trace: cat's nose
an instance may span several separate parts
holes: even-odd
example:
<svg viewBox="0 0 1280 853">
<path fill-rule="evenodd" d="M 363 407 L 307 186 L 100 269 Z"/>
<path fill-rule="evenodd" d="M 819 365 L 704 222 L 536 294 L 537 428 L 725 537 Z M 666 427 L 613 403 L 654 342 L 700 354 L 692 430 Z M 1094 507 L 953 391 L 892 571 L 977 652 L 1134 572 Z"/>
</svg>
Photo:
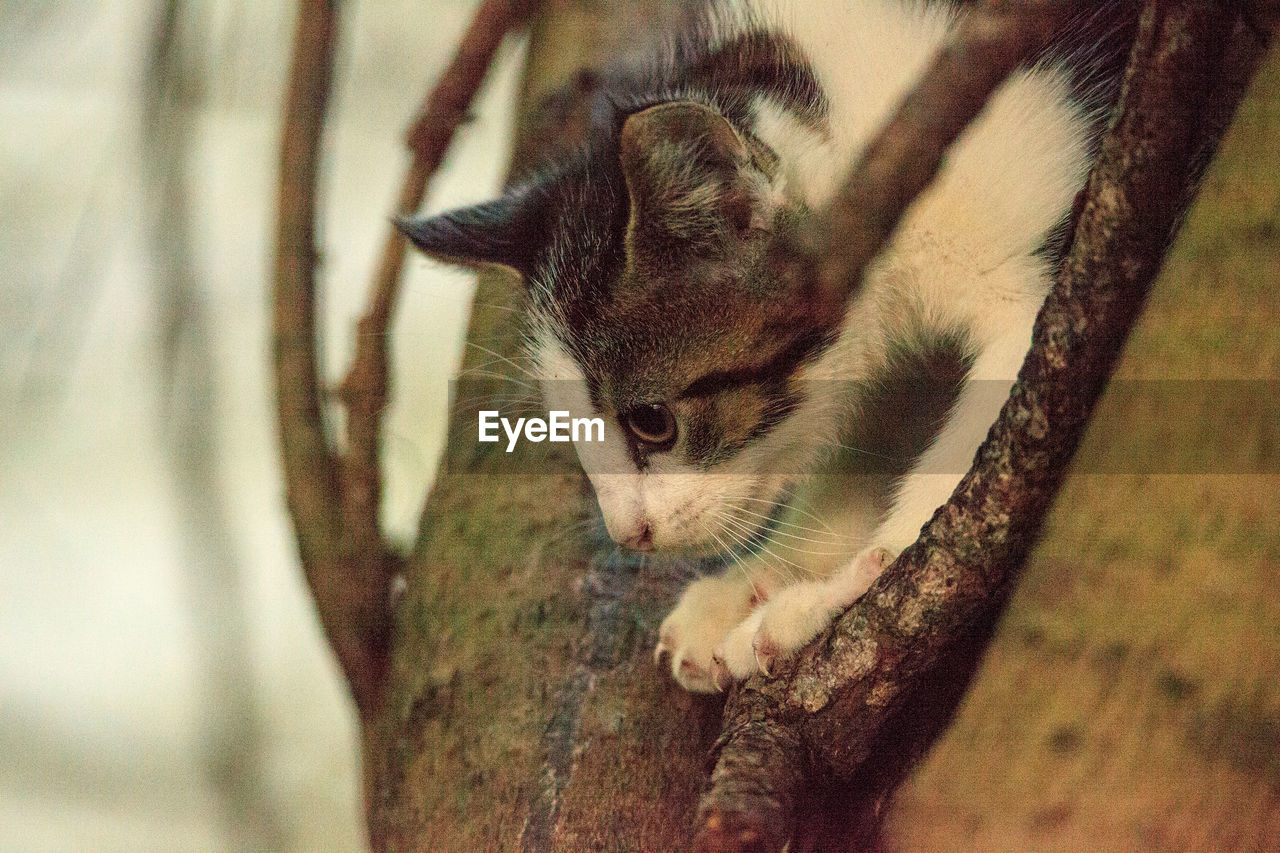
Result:
<svg viewBox="0 0 1280 853">
<path fill-rule="evenodd" d="M 630 549 L 640 551 L 651 551 L 653 548 L 653 541 L 652 528 L 648 522 L 643 522 L 637 532 L 624 539 L 621 544 Z"/>
</svg>

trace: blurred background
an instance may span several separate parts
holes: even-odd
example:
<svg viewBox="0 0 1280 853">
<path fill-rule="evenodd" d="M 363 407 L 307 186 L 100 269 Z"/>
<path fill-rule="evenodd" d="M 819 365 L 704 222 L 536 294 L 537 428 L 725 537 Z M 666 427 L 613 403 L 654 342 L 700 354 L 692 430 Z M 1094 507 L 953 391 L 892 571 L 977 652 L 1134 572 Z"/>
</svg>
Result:
<svg viewBox="0 0 1280 853">
<path fill-rule="evenodd" d="M 283 507 L 268 359 L 268 290 L 279 127 L 296 5 L 282 0 L 0 0 L 0 675 L 0 848 L 18 850 L 351 850 L 363 845 L 353 711 L 313 615 Z M 346 5 L 325 147 L 321 235 L 326 369 L 336 379 L 347 364 L 354 323 L 407 159 L 401 138 L 421 98 L 448 58 L 476 3 L 472 0 L 376 0 Z M 409 539 L 442 437 L 447 381 L 458 356 L 472 282 L 415 257 L 395 338 L 397 399 L 389 420 L 387 526 Z M 494 192 L 504 171 L 521 48 L 504 50 L 473 122 L 465 127 L 430 196 L 435 207 L 478 200 Z"/>
</svg>

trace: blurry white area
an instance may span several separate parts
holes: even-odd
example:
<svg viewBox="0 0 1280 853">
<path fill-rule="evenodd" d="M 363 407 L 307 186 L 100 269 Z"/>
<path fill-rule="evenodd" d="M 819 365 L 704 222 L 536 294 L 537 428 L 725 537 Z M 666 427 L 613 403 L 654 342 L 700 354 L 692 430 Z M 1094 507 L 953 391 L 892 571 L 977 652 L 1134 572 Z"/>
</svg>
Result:
<svg viewBox="0 0 1280 853">
<path fill-rule="evenodd" d="M 279 125 L 294 13 L 291 2 L 176 2 L 181 86 L 166 119 L 147 106 L 149 61 L 167 4 L 134 0 L 0 0 L 0 848 L 7 850 L 347 850 L 362 847 L 357 748 L 350 706 L 312 612 L 283 506 L 269 371 L 268 294 Z M 476 0 L 381 0 L 345 6 L 335 94 L 326 137 L 321 238 L 327 372 L 336 379 L 347 362 L 353 326 L 406 162 L 402 134 L 428 84 L 445 65 Z M 409 539 L 443 436 L 447 378 L 456 365 L 472 282 L 414 258 L 396 333 L 396 405 L 390 420 L 388 526 Z M 506 157 L 521 51 L 510 48 L 430 195 L 436 208 L 481 199 L 497 189 Z"/>
</svg>

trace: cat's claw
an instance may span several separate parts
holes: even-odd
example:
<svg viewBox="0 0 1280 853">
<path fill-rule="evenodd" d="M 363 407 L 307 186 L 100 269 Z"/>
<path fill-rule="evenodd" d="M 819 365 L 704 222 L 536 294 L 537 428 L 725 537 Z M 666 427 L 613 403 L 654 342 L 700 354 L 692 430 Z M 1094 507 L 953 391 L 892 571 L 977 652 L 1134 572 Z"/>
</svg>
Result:
<svg viewBox="0 0 1280 853">
<path fill-rule="evenodd" d="M 726 692 L 734 682 L 733 676 L 724 660 L 723 646 L 718 646 L 713 653 L 711 669 L 711 676 L 718 692 Z"/>
<path fill-rule="evenodd" d="M 660 667 L 662 663 L 662 655 L 668 655 L 670 659 L 670 671 L 673 678 L 682 688 L 691 692 L 707 693 L 719 691 L 714 674 L 714 661 L 704 649 L 690 643 L 675 643 L 669 644 L 660 643 L 655 650 L 655 659 Z"/>
<path fill-rule="evenodd" d="M 692 692 L 710 692 L 718 687 L 712 675 L 712 665 L 709 661 L 705 666 L 697 660 L 697 649 L 681 642 L 680 634 L 668 625 L 664 625 L 660 632 L 659 641 L 655 647 L 653 655 L 655 666 L 662 666 L 664 655 L 670 658 L 672 676 L 683 688 Z"/>
<path fill-rule="evenodd" d="M 778 656 L 778 649 L 772 640 L 762 631 L 758 631 L 752 641 L 753 654 L 759 671 L 766 677 L 771 677 L 774 662 Z"/>
<path fill-rule="evenodd" d="M 764 615 L 764 605 L 756 609 L 729 632 L 715 651 L 715 657 L 721 661 L 730 679 L 734 681 L 743 681 L 759 669 L 753 641 Z"/>
<path fill-rule="evenodd" d="M 681 687 L 691 692 L 707 693 L 716 692 L 718 688 L 712 674 L 710 660 L 705 666 L 683 655 L 679 655 L 673 660 L 672 673 L 674 678 Z"/>
<path fill-rule="evenodd" d="M 783 590 L 764 608 L 760 625 L 752 639 L 752 648 L 760 671 L 768 677 L 776 673 L 778 664 L 788 660 L 830 624 L 835 612 L 832 605 L 832 592 L 827 583 L 800 583 Z"/>
</svg>

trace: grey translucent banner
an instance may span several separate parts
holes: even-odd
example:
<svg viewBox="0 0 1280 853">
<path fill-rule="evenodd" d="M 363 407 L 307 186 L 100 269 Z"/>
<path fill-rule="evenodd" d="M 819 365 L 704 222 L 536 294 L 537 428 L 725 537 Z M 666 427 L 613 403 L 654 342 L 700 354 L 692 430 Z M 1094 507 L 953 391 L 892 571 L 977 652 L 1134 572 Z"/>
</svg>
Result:
<svg viewBox="0 0 1280 853">
<path fill-rule="evenodd" d="M 1280 380 L 1116 380 L 1111 381 L 1072 464 L 1075 474 L 1280 474 Z M 469 443 L 484 463 L 473 468 L 485 474 L 555 474 L 582 470 L 571 439 L 576 426 L 579 440 L 588 432 L 594 441 L 602 431 L 607 440 L 619 441 L 620 429 L 615 415 L 576 412 L 553 416 L 536 389 L 522 378 L 520 384 L 499 380 L 453 382 L 454 431 L 449 441 Z M 851 418 L 839 441 L 821 442 L 826 465 L 857 476 L 905 473 L 933 442 L 955 399 L 955 388 L 871 385 L 853 382 L 807 382 L 790 387 L 797 417 L 804 417 L 806 398 L 862 400 L 861 418 Z M 922 474 L 962 474 L 972 466 L 975 441 L 962 451 L 929 454 L 929 463 L 915 470 Z M 976 382 L 966 387 L 966 400 L 983 410 L 996 412 L 1007 396 L 1008 382 Z M 755 452 L 754 474 L 804 475 L 776 455 Z M 617 471 L 595 468 L 595 473 L 635 473 L 628 454 L 618 453 Z M 488 436 L 497 440 L 480 441 L 481 411 L 490 412 Z M 768 433 L 747 443 L 740 453 L 749 453 L 770 441 Z M 712 396 L 703 400 L 728 409 L 741 403 Z M 598 416 L 609 430 L 572 422 Z M 682 447 L 678 437 L 672 452 L 679 459 Z M 710 475 L 724 470 L 713 466 L 704 472 Z M 531 420 L 544 422 L 546 427 L 530 426 Z M 679 414 L 680 402 L 671 403 Z"/>
</svg>

